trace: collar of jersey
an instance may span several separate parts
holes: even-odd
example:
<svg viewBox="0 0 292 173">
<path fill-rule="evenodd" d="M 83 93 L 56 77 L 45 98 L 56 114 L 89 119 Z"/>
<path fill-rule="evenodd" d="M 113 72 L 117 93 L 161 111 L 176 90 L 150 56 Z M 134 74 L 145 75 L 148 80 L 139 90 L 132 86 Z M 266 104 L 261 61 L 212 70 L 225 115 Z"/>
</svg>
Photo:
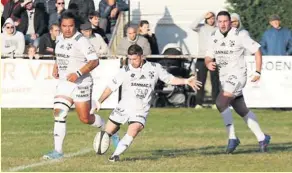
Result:
<svg viewBox="0 0 292 173">
<path fill-rule="evenodd" d="M 64 38 L 63 33 L 61 36 L 62 39 L 65 40 L 74 39 L 77 35 L 82 34 L 77 31 L 76 32 L 71 38 Z"/>
<path fill-rule="evenodd" d="M 130 64 L 128 65 L 131 71 L 132 70 L 141 70 L 147 63 L 148 65 L 147 61 L 148 62 L 147 60 L 143 60 L 144 63 L 143 63 L 141 67 L 137 68 L 135 68 Z"/>
</svg>

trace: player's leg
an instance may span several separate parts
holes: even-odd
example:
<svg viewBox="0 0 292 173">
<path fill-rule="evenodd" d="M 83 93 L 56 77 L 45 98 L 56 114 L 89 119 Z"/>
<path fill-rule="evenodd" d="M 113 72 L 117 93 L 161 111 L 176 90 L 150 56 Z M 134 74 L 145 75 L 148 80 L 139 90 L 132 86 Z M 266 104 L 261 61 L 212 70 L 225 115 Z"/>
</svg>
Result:
<svg viewBox="0 0 292 173">
<path fill-rule="evenodd" d="M 74 101 L 70 98 L 65 96 L 56 96 L 54 100 L 54 117 L 55 121 L 54 126 L 54 151 L 51 152 L 43 156 L 43 158 L 48 159 L 58 159 L 63 157 L 63 143 L 66 133 L 66 118 L 69 110 L 73 102 Z"/>
<path fill-rule="evenodd" d="M 256 137 L 259 143 L 260 147 L 260 151 L 263 152 L 267 151 L 267 147 L 270 141 L 270 137 L 269 135 L 265 135 L 262 131 L 257 120 L 256 116 L 252 111 L 247 108 L 243 95 L 236 97 L 231 103 L 231 104 L 236 112 L 241 116 Z"/>
<path fill-rule="evenodd" d="M 205 84 L 207 76 L 208 69 L 206 68 L 205 63 L 203 59 L 198 59 L 196 63 L 196 67 L 198 70 L 197 75 L 197 79 L 202 82 L 202 86 L 200 90 L 197 91 L 196 98 L 197 104 L 195 108 L 198 109 L 202 108 L 203 100 L 204 102 L 205 88 Z"/>
<path fill-rule="evenodd" d="M 90 114 L 91 106 L 91 101 L 89 100 L 85 101 L 78 101 L 80 102 L 75 101 L 75 108 L 78 115 L 79 119 L 82 123 L 90 125 L 95 127 L 102 128 L 100 127 L 104 126 L 104 121 L 99 115 L 95 114 Z"/>
<path fill-rule="evenodd" d="M 129 122 L 129 126 L 127 132 L 124 137 L 120 140 L 116 149 L 112 155 L 109 159 L 109 161 L 114 162 L 119 161 L 119 156 L 125 151 L 126 151 L 133 141 L 136 136 L 143 130 L 144 126 L 142 123 L 138 122 Z"/>
<path fill-rule="evenodd" d="M 216 99 L 220 91 L 220 85 L 219 76 L 218 69 L 214 70 L 216 71 L 210 71 L 211 80 L 212 90 L 212 109 L 216 109 Z"/>
</svg>

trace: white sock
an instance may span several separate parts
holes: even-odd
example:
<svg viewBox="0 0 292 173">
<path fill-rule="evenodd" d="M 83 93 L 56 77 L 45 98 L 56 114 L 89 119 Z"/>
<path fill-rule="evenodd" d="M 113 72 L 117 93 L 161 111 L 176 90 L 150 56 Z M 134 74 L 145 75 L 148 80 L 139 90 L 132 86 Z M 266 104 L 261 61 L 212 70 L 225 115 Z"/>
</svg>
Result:
<svg viewBox="0 0 292 173">
<path fill-rule="evenodd" d="M 121 154 L 129 147 L 133 140 L 133 137 L 128 135 L 127 133 L 120 141 L 118 144 L 118 145 L 112 156 L 116 155 L 120 155 Z"/>
<path fill-rule="evenodd" d="M 225 109 L 222 113 L 221 111 L 222 118 L 223 116 L 224 124 L 225 124 L 228 135 L 228 138 L 231 139 L 236 139 L 234 126 L 233 121 L 232 113 L 230 109 L 231 108 L 229 108 Z"/>
<path fill-rule="evenodd" d="M 90 125 L 92 126 L 100 128 L 100 127 L 103 128 L 105 124 L 105 122 L 99 115 L 95 114 L 93 114 L 95 117 L 95 122 L 92 124 Z"/>
<path fill-rule="evenodd" d="M 58 153 L 63 153 L 62 149 L 63 143 L 66 133 L 66 123 L 55 122 L 54 125 L 54 139 L 55 151 L 60 152 Z"/>
<path fill-rule="evenodd" d="M 243 117 L 244 121 L 246 122 L 248 126 L 255 135 L 258 141 L 263 141 L 265 138 L 265 136 L 260 127 L 257 121 L 255 114 L 251 111 L 249 111 L 247 115 Z"/>
</svg>

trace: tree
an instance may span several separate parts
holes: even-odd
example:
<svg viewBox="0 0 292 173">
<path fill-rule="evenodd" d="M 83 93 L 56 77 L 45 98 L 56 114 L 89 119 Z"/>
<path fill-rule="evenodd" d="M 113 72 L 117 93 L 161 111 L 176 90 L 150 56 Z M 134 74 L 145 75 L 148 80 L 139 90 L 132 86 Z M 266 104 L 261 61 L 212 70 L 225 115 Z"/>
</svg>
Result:
<svg viewBox="0 0 292 173">
<path fill-rule="evenodd" d="M 259 41 L 264 31 L 270 27 L 268 19 L 270 15 L 274 14 L 278 14 L 280 16 L 282 25 L 291 29 L 292 27 L 292 20 L 291 16 L 292 12 L 292 0 L 227 0 L 229 6 L 227 7 L 228 11 L 232 13 L 235 12 L 239 14 L 241 18 L 242 22 L 244 28 L 249 31 L 250 34 L 254 39 Z"/>
</svg>

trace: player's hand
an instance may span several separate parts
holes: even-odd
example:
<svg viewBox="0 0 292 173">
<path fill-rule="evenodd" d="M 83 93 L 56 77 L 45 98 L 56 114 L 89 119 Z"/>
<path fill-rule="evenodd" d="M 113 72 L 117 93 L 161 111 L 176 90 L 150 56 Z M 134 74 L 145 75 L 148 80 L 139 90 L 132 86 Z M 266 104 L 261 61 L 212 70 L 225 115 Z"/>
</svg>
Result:
<svg viewBox="0 0 292 173">
<path fill-rule="evenodd" d="M 215 62 L 211 62 L 206 65 L 208 69 L 208 70 L 213 71 L 215 71 L 216 67 L 216 63 Z"/>
<path fill-rule="evenodd" d="M 200 90 L 201 85 L 202 87 L 202 82 L 198 81 L 196 77 L 197 76 L 191 76 L 191 77 L 185 80 L 185 83 L 190 86 L 191 86 L 194 91 Z"/>
<path fill-rule="evenodd" d="M 55 52 L 54 51 L 54 49 L 49 47 L 47 47 L 46 50 L 47 51 L 51 53 Z"/>
<path fill-rule="evenodd" d="M 251 76 L 253 76 L 251 82 L 256 82 L 260 80 L 261 74 L 258 72 L 253 72 L 255 73 Z"/>
<path fill-rule="evenodd" d="M 75 73 L 71 73 L 67 75 L 67 81 L 69 81 L 75 83 L 77 81 L 78 77 L 79 76 Z"/>
<path fill-rule="evenodd" d="M 100 111 L 101 105 L 99 101 L 94 101 L 94 100 L 90 103 L 92 103 L 91 107 L 90 114 L 93 114 L 96 110 L 98 113 L 99 109 Z"/>
<path fill-rule="evenodd" d="M 115 18 L 115 16 L 116 16 L 118 12 L 118 8 L 113 8 L 115 9 L 112 9 L 110 14 L 110 18 Z"/>
</svg>

